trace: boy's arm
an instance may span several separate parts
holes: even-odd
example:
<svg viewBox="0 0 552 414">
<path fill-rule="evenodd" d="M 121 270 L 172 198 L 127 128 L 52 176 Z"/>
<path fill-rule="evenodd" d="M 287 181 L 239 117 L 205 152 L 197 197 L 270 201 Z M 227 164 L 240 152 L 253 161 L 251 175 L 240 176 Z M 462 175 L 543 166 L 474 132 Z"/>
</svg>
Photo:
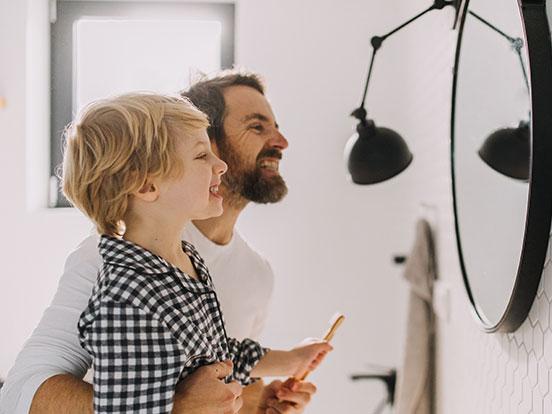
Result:
<svg viewBox="0 0 552 414">
<path fill-rule="evenodd" d="M 251 375 L 252 369 L 258 364 L 261 359 L 268 351 L 268 349 L 264 348 L 257 342 L 247 338 L 240 341 L 234 338 L 228 338 L 228 343 L 229 351 L 232 356 L 232 361 L 234 366 L 233 377 L 243 385 L 248 385 L 253 382 L 253 378 L 261 377 L 258 375 Z"/>
<path fill-rule="evenodd" d="M 225 384 L 222 380 L 232 373 L 232 362 L 225 363 L 217 363 L 198 368 L 194 373 L 186 376 L 184 381 L 179 383 L 183 370 L 190 365 L 191 359 L 200 356 L 203 351 L 192 338 L 196 333 L 190 325 L 190 340 L 182 343 L 173 336 L 173 331 L 153 315 L 133 305 L 108 300 L 103 300 L 95 317 L 89 326 L 85 325 L 82 332 L 83 341 L 93 356 L 94 380 L 93 387 L 94 391 L 93 402 L 95 413 L 136 413 L 145 410 L 162 414 L 177 413 L 186 414 L 192 413 L 235 414 L 241 407 L 241 386 L 236 383 Z"/>
<path fill-rule="evenodd" d="M 318 342 L 300 346 L 290 351 L 269 350 L 254 367 L 249 374 L 253 377 L 276 376 L 289 376 L 300 377 L 308 371 L 314 370 L 321 362 L 327 353 L 333 349 L 329 343 L 325 342 Z"/>
<path fill-rule="evenodd" d="M 93 356 L 94 379 L 93 384 L 94 394 L 93 399 L 94 413 L 135 413 L 145 410 L 158 413 L 171 414 L 176 386 L 188 360 L 192 355 L 179 343 L 167 327 L 153 315 L 137 307 L 108 299 L 102 301 L 94 318 L 89 326 L 80 325 L 82 341 Z"/>
<path fill-rule="evenodd" d="M 305 372 L 313 370 L 321 363 L 327 353 L 333 349 L 329 343 L 325 342 L 317 342 L 297 347 L 291 351 L 270 350 L 262 347 L 256 342 L 250 339 L 246 339 L 239 341 L 231 337 L 228 342 L 230 351 L 233 355 L 234 369 L 234 378 L 246 386 L 250 383 L 252 378 L 258 378 L 268 376 L 288 376 L 301 377 Z"/>
</svg>

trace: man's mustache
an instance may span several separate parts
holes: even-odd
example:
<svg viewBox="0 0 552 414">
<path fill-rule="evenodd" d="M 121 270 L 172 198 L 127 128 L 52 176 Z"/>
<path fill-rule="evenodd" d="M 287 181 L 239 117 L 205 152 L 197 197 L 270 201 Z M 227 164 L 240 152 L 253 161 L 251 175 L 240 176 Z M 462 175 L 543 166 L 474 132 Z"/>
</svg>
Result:
<svg viewBox="0 0 552 414">
<path fill-rule="evenodd" d="M 257 157 L 257 161 L 258 161 L 263 158 L 275 158 L 279 160 L 283 159 L 282 158 L 282 152 L 274 148 L 269 148 L 271 149 L 267 149 L 260 152 Z"/>
</svg>

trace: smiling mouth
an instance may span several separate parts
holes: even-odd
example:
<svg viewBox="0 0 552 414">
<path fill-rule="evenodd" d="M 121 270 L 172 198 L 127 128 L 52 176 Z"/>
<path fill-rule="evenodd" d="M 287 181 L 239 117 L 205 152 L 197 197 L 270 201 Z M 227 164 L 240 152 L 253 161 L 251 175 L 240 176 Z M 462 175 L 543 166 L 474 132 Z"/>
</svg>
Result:
<svg viewBox="0 0 552 414">
<path fill-rule="evenodd" d="M 219 185 L 214 185 L 209 187 L 209 192 L 214 195 L 217 195 L 218 197 Z"/>
<path fill-rule="evenodd" d="M 259 164 L 260 168 L 270 170 L 268 171 L 278 172 L 279 164 L 279 162 L 275 160 L 262 160 Z"/>
</svg>

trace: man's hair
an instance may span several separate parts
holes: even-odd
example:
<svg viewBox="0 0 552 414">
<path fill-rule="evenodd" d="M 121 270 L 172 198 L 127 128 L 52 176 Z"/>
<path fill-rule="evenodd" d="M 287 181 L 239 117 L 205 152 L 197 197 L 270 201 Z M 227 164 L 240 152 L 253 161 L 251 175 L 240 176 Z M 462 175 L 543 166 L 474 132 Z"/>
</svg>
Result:
<svg viewBox="0 0 552 414">
<path fill-rule="evenodd" d="M 71 202 L 93 220 L 100 234 L 122 235 L 124 226 L 123 220 L 128 209 L 130 195 L 142 188 L 148 178 L 164 178 L 181 174 L 182 166 L 176 152 L 177 145 L 180 139 L 188 137 L 192 132 L 208 126 L 208 118 L 186 99 L 147 93 L 134 93 L 96 101 L 87 106 L 73 122 L 66 127 L 62 180 L 63 192 Z"/>
<path fill-rule="evenodd" d="M 226 107 L 223 93 L 225 89 L 234 86 L 245 86 L 253 88 L 263 95 L 265 94 L 265 88 L 262 79 L 258 74 L 241 70 L 231 69 L 216 73 L 213 77 L 203 76 L 197 81 L 186 91 L 180 91 L 181 96 L 187 98 L 202 111 L 208 116 L 210 125 L 207 130 L 209 138 L 219 144 L 225 137 L 223 125 L 226 114 Z"/>
</svg>

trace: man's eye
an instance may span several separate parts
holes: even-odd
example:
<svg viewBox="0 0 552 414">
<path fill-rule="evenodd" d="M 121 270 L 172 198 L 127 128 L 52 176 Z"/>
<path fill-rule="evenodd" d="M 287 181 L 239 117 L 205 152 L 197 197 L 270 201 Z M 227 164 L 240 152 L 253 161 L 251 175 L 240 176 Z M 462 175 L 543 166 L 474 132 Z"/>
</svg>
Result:
<svg viewBox="0 0 552 414">
<path fill-rule="evenodd" d="M 255 125 L 251 125 L 250 128 L 255 130 L 259 132 L 263 131 L 263 125 L 259 124 L 253 124 Z"/>
</svg>

